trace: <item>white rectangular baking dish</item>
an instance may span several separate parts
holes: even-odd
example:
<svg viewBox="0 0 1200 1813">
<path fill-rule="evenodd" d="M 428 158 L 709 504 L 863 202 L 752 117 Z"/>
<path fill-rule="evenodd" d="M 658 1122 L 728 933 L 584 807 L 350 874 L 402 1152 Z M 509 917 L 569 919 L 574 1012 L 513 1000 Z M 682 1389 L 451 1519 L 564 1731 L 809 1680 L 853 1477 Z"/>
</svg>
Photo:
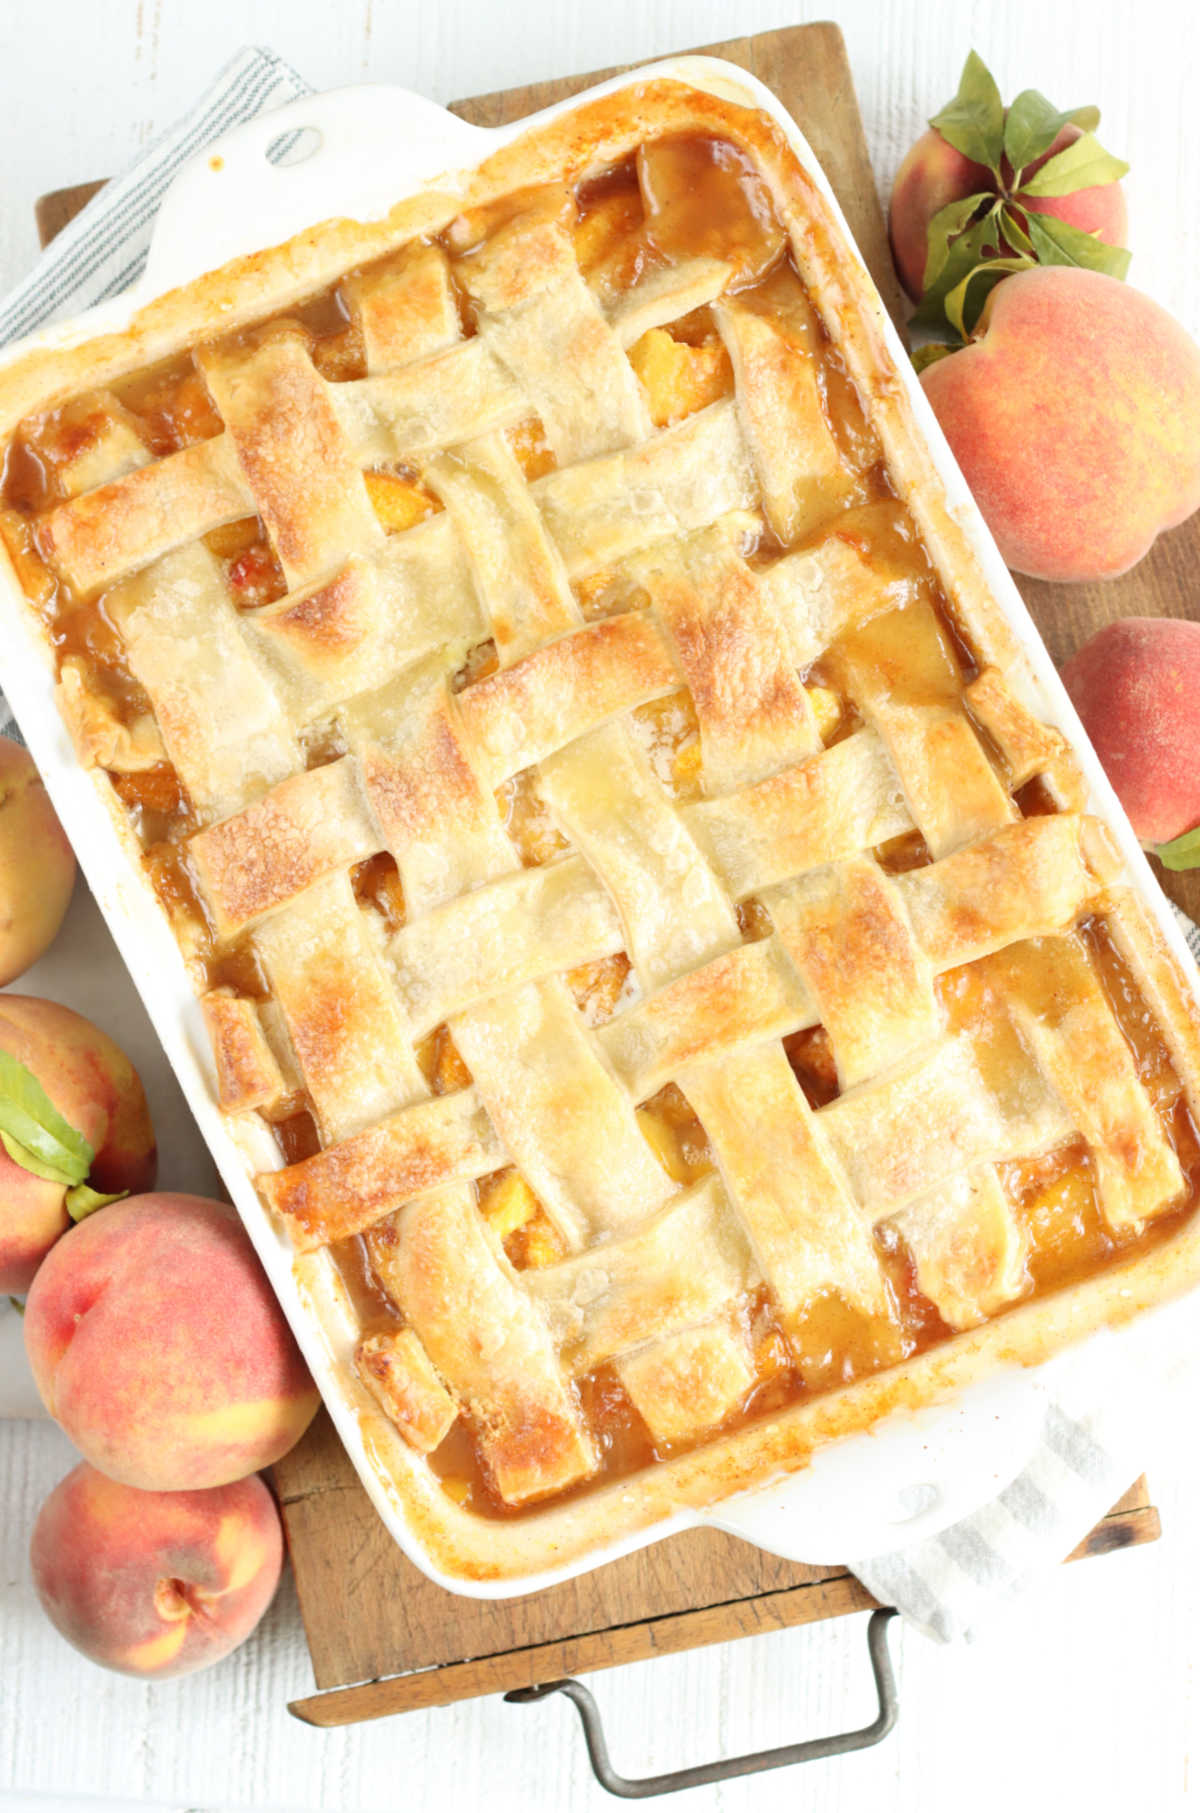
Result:
<svg viewBox="0 0 1200 1813">
<path fill-rule="evenodd" d="M 323 1334 L 293 1277 L 291 1248 L 264 1211 L 249 1178 L 245 1151 L 233 1139 L 216 1106 L 209 1045 L 181 956 L 149 885 L 136 868 L 71 747 L 54 701 L 52 673 L 14 581 L 0 562 L 0 679 L 193 1112 L 279 1296 L 357 1471 L 393 1537 L 416 1564 L 448 1589 L 488 1598 L 526 1593 L 573 1576 L 694 1524 L 716 1524 L 776 1552 L 808 1560 L 874 1554 L 934 1533 L 976 1507 L 1010 1480 L 1030 1452 L 1048 1391 L 1069 1391 L 1076 1402 L 1136 1369 L 1133 1354 L 1151 1351 L 1150 1325 L 1179 1320 L 1156 1315 L 1090 1340 L 1037 1369 L 1004 1369 L 915 1415 L 893 1413 L 879 1433 L 848 1435 L 776 1486 L 725 1500 L 710 1511 L 684 1510 L 555 1568 L 496 1581 L 465 1580 L 434 1565 L 374 1461 L 347 1378 L 350 1347 Z M 836 200 L 800 132 L 767 89 L 743 71 L 714 59 L 688 57 L 656 64 L 515 125 L 490 131 L 472 127 L 416 95 L 386 87 L 351 89 L 311 97 L 238 129 L 185 168 L 165 200 L 146 273 L 133 291 L 5 351 L 3 365 L 38 347 L 63 347 L 121 327 L 150 299 L 243 253 L 260 250 L 331 216 L 373 219 L 438 176 L 440 187 L 522 134 L 587 101 L 650 77 L 669 77 L 771 115 L 853 245 Z M 1109 826 L 1131 883 L 1196 994 L 1196 971 L 1176 922 L 1090 748 L 1041 641 L 964 485 L 881 304 L 880 325 L 930 447 L 952 509 L 1024 655 L 1028 671 L 1007 678 L 1041 717 L 1063 729 L 1079 754 L 1091 795 L 1087 807 Z M 303 163 L 275 165 L 267 152 L 290 132 L 316 147 Z"/>
</svg>

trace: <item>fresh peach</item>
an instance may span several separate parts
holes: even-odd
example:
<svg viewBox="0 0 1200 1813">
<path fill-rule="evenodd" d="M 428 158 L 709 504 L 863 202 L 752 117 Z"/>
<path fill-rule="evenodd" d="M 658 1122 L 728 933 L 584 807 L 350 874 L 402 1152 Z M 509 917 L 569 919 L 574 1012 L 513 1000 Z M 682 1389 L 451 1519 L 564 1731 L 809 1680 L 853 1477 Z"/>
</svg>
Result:
<svg viewBox="0 0 1200 1813">
<path fill-rule="evenodd" d="M 319 1399 L 282 1311 L 235 1211 L 226 1204 L 186 1195 L 152 1194 L 128 1199 L 84 1220 L 56 1245 L 36 1275 L 25 1310 L 25 1338 L 31 1367 L 44 1403 L 85 1457 L 113 1479 L 152 1491 L 219 1486 L 271 1464 L 295 1444 L 315 1413 Z"/>
<path fill-rule="evenodd" d="M 219 1662 L 250 1635 L 273 1598 L 281 1573 L 283 1546 L 279 1516 L 270 1493 L 258 1477 L 203 1491 L 146 1492 L 113 1482 L 84 1462 L 63 1479 L 42 1505 L 32 1534 L 31 1561 L 36 1591 L 56 1630 L 92 1661 L 119 1672 L 155 1680 L 193 1672 Z"/>
<path fill-rule="evenodd" d="M 1054 197 L 1036 197 L 1012 188 L 1012 171 L 1002 162 L 1000 182 L 987 166 L 970 161 L 932 127 L 915 142 L 900 165 L 893 185 L 889 211 L 889 228 L 894 262 L 904 288 L 915 302 L 923 294 L 930 222 L 942 207 L 975 194 L 1006 195 L 1019 213 L 1033 212 L 1054 216 L 1080 231 L 1096 235 L 1110 246 L 1125 247 L 1128 227 L 1126 204 L 1121 182 L 1099 184 Z M 1060 131 L 1047 151 L 1030 163 L 1023 175 L 1026 181 L 1048 161 L 1080 137 L 1081 128 L 1069 123 Z"/>
<path fill-rule="evenodd" d="M 43 955 L 59 932 L 70 900 L 75 878 L 75 858 L 30 754 L 20 744 L 0 735 L 0 984 L 9 984 Z"/>
<path fill-rule="evenodd" d="M 928 248 L 928 228 L 935 214 L 950 203 L 973 194 L 991 192 L 995 180 L 987 166 L 972 162 L 931 127 L 914 143 L 900 165 L 893 184 L 889 210 L 889 230 L 894 263 L 905 290 L 915 302 L 922 296 Z"/>
<path fill-rule="evenodd" d="M 0 994 L 0 1049 L 30 1071 L 61 1116 L 89 1142 L 94 1154 L 87 1181 L 98 1192 L 145 1191 L 154 1185 L 157 1149 L 144 1091 L 136 1070 L 115 1042 L 88 1020 L 59 1004 L 38 998 Z M 25 1293 L 47 1252 L 70 1225 L 65 1185 L 33 1175 L 0 1147 L 0 1292 Z"/>
<path fill-rule="evenodd" d="M 1105 770 L 1140 840 L 1147 845 L 1165 844 L 1200 822 L 1200 622 L 1173 619 L 1125 618 L 1103 627 L 1065 664 L 1061 675 Z"/>
<path fill-rule="evenodd" d="M 1051 267 L 1021 271 L 993 288 L 971 345 L 925 368 L 920 381 L 1008 566 L 1047 581 L 1087 580 L 1118 576 L 1143 557 L 1159 532 L 1181 521 L 1200 506 L 1200 349 L 1174 319 L 1151 299 L 1110 276 L 1077 268 Z"/>
<path fill-rule="evenodd" d="M 1128 218 L 1124 190 L 1119 180 L 1078 189 L 1061 196 L 1032 196 L 1020 190 L 1015 191 L 1014 199 L 1020 211 L 1054 216 L 1080 231 L 1095 236 L 1110 246 L 1126 247 L 1128 232 Z M 1029 165 L 1025 175 L 1027 180 L 1053 157 L 1081 136 L 1081 128 L 1069 123 L 1058 134 L 1048 151 Z"/>
</svg>

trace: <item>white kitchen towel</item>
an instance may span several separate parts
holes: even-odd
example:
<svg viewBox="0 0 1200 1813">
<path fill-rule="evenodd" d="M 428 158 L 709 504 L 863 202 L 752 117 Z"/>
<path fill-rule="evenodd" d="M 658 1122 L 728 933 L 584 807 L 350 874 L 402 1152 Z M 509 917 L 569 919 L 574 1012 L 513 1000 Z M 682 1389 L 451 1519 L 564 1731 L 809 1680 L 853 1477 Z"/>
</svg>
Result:
<svg viewBox="0 0 1200 1813">
<path fill-rule="evenodd" d="M 994 1502 L 935 1538 L 857 1564 L 856 1571 L 879 1600 L 894 1605 L 924 1632 L 941 1641 L 972 1634 L 985 1620 L 989 1610 L 1010 1602 L 1060 1561 L 1129 1484 L 1145 1460 L 1135 1439 L 1085 1404 L 1054 1402 L 1047 1407 L 1039 1445 L 1025 1467 Z M 184 162 L 233 126 L 310 91 L 298 74 L 267 49 L 246 49 L 228 65 L 190 113 L 163 136 L 125 173 L 110 181 L 44 254 L 29 277 L 0 305 L 0 345 L 116 294 L 132 283 L 143 269 L 158 207 L 170 181 Z M 1200 930 L 1184 919 L 1190 946 L 1200 959 Z"/>
</svg>

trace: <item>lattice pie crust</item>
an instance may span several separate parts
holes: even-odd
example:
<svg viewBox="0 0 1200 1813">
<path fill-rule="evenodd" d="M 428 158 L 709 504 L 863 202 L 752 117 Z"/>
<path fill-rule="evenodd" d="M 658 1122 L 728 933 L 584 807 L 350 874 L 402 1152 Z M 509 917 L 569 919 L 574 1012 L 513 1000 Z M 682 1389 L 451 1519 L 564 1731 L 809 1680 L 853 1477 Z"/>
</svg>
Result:
<svg viewBox="0 0 1200 1813">
<path fill-rule="evenodd" d="M 1078 770 L 951 513 L 881 334 L 878 301 L 822 200 L 768 118 L 671 82 L 627 88 L 528 134 L 462 182 L 402 203 L 383 224 L 325 226 L 151 305 L 125 334 L 26 359 L 0 377 L 8 469 L 0 530 L 57 663 L 63 715 L 178 935 L 204 1003 L 222 1108 L 257 1165 L 261 1199 L 293 1236 L 298 1274 L 352 1391 L 375 1462 L 425 1553 L 450 1574 L 482 1579 L 534 1570 L 805 1461 L 813 1446 L 1011 1358 L 1026 1360 L 1191 1278 L 1196 1267 L 1192 1003 L 1085 801 Z M 278 1131 L 277 1169 L 261 1163 L 267 1126 Z"/>
</svg>

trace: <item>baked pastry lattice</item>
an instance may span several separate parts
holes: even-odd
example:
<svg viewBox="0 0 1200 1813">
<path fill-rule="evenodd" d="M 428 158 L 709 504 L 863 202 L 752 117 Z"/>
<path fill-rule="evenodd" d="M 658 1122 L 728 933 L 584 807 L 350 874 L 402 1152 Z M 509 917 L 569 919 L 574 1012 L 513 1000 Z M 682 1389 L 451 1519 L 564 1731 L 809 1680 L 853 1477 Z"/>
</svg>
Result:
<svg viewBox="0 0 1200 1813">
<path fill-rule="evenodd" d="M 163 380 L 107 383 L 24 423 L 22 459 L 40 462 L 35 504 L 9 474 L 7 536 L 56 622 L 93 628 L 59 635 L 62 705 L 86 758 L 114 779 L 201 983 L 223 1108 L 282 1128 L 285 1162 L 256 1181 L 302 1255 L 333 1248 L 359 1276 L 357 1371 L 395 1427 L 472 1512 L 504 1513 L 706 1444 L 930 1348 L 1138 1242 L 1188 1202 L 1193 1153 L 1177 1059 L 1137 992 L 1105 836 L 1085 813 L 1070 751 L 1007 680 L 1002 637 L 972 614 L 925 552 L 892 420 L 841 349 L 837 309 L 746 143 L 709 125 L 621 146 L 605 172 L 490 196 L 341 278 L 332 295 L 199 340 Z"/>
</svg>

